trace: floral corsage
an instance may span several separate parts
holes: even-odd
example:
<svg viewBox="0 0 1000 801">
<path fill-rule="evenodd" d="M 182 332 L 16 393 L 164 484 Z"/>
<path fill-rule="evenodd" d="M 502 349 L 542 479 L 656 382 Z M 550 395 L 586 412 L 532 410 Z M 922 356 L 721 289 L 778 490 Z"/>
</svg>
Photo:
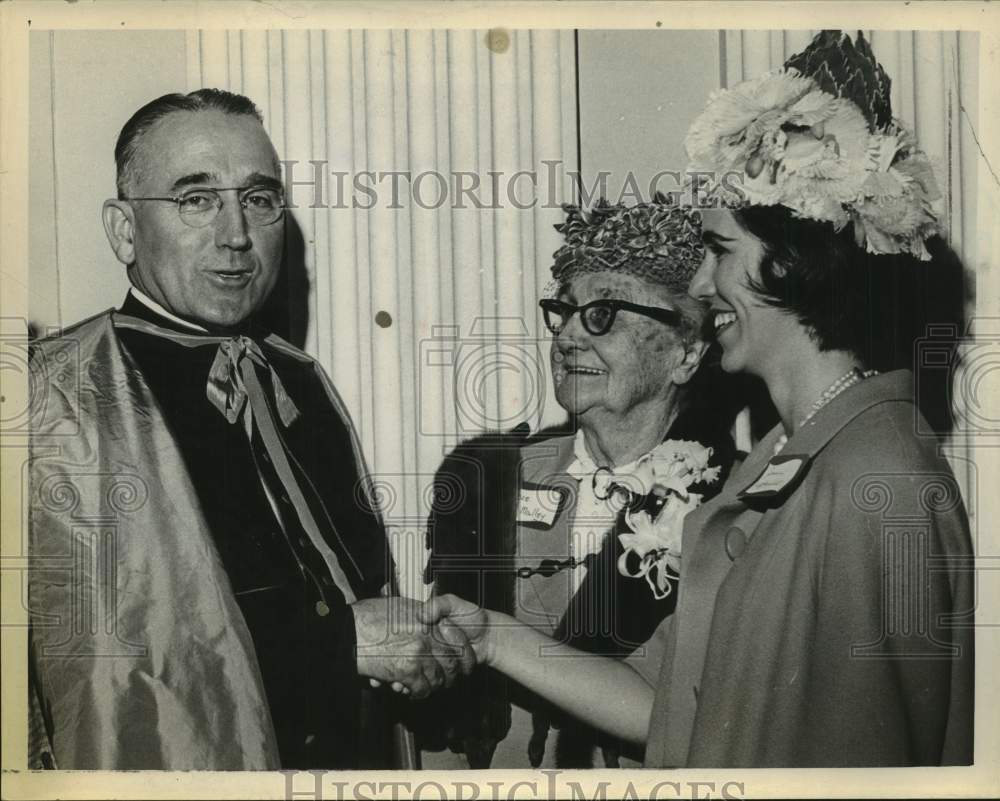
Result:
<svg viewBox="0 0 1000 801">
<path fill-rule="evenodd" d="M 648 511 L 627 511 L 624 520 L 633 533 L 619 534 L 619 540 L 625 550 L 618 561 L 618 570 L 622 575 L 635 578 L 645 577 L 656 599 L 666 598 L 673 591 L 669 579 L 679 577 L 683 523 L 685 516 L 700 504 L 702 495 L 687 491 L 694 483 L 714 483 L 720 475 L 720 466 L 708 467 L 712 449 L 693 441 L 667 440 L 638 462 L 635 472 L 636 479 L 663 501 L 654 519 Z M 633 571 L 629 566 L 637 562 L 638 566 Z"/>
</svg>

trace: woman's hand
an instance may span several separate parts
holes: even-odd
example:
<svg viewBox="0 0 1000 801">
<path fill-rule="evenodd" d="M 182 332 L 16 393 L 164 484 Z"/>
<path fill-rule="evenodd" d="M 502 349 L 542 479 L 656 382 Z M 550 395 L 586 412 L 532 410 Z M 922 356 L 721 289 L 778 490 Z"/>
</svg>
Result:
<svg viewBox="0 0 1000 801">
<path fill-rule="evenodd" d="M 427 626 L 437 624 L 441 631 L 448 631 L 449 624 L 459 630 L 471 648 L 478 664 L 488 666 L 501 672 L 592 726 L 631 741 L 644 742 L 648 730 L 653 701 L 653 690 L 633 668 L 624 662 L 583 652 L 558 642 L 510 616 L 485 609 L 454 595 L 442 595 L 427 602 L 417 613 L 421 622 Z"/>
<path fill-rule="evenodd" d="M 441 635 L 456 642 L 463 642 L 467 640 L 475 655 L 477 664 L 492 665 L 495 661 L 496 643 L 495 626 L 492 626 L 489 612 L 473 603 L 451 594 L 433 597 L 418 612 L 419 619 L 426 625 L 438 624 Z"/>
</svg>

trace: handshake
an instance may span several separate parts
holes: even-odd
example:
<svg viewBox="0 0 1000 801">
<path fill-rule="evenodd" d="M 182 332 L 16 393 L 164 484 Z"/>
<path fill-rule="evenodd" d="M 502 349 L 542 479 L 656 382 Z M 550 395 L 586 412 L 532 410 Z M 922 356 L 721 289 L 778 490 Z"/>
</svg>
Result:
<svg viewBox="0 0 1000 801">
<path fill-rule="evenodd" d="M 352 606 L 356 632 L 358 673 L 370 677 L 373 687 L 388 682 L 395 691 L 421 698 L 442 687 L 450 687 L 459 675 L 468 675 L 477 665 L 490 662 L 490 642 L 487 612 L 476 605 L 452 595 L 443 595 L 425 603 L 402 597 L 373 598 L 357 601 Z"/>
</svg>

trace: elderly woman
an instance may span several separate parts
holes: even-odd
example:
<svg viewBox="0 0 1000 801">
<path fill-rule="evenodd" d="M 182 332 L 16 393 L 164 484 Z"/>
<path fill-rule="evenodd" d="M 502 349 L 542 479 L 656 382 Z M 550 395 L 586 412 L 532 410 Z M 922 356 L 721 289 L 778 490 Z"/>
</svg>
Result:
<svg viewBox="0 0 1000 801">
<path fill-rule="evenodd" d="M 972 762 L 973 670 L 971 541 L 964 509 L 949 469 L 913 401 L 913 374 L 902 370 L 879 374 L 866 362 L 868 317 L 879 313 L 866 291 L 875 272 L 937 261 L 945 246 L 935 234 L 933 179 L 925 158 L 890 116 L 887 77 L 860 36 L 856 44 L 838 32 L 825 32 L 784 68 L 715 96 L 687 137 L 695 170 L 743 178 L 739 208 L 705 211 L 703 223 L 707 253 L 689 288 L 692 296 L 710 304 L 724 369 L 763 378 L 780 418 L 713 500 L 690 513 L 684 523 L 678 607 L 646 645 L 657 668 L 581 657 L 502 616 L 450 596 L 434 600 L 427 619 L 448 614 L 471 635 L 479 658 L 592 725 L 645 745 L 647 767 L 760 767 L 956 765 Z"/>
<path fill-rule="evenodd" d="M 625 517 L 643 511 L 655 513 L 664 501 L 650 487 L 651 467 L 662 451 L 682 442 L 698 446 L 718 472 L 727 473 L 735 453 L 726 422 L 693 386 L 707 346 L 702 337 L 706 307 L 684 292 L 703 254 L 697 214 L 659 198 L 631 208 L 601 204 L 588 212 L 569 206 L 567 222 L 558 227 L 565 239 L 552 267 L 554 296 L 541 301 L 545 324 L 552 333 L 551 364 L 557 400 L 577 424 L 575 433 L 553 436 L 489 436 L 461 446 L 446 461 L 437 474 L 437 500 L 429 523 L 430 577 L 438 593 L 450 592 L 502 611 L 538 631 L 589 652 L 624 657 L 646 640 L 675 605 L 675 576 L 654 574 L 626 558 L 625 575 L 617 568 L 626 551 L 619 538 L 631 533 Z M 424 723 L 440 724 L 452 750 L 464 752 L 471 767 L 591 767 L 597 734 L 577 724 L 568 727 L 539 699 L 493 671 L 483 671 L 463 688 L 427 703 L 420 713 Z M 616 743 L 606 741 L 601 766 L 617 764 Z M 693 488 L 706 496 L 714 494 L 721 481 Z M 560 727 L 559 735 L 546 745 L 550 722 Z"/>
</svg>

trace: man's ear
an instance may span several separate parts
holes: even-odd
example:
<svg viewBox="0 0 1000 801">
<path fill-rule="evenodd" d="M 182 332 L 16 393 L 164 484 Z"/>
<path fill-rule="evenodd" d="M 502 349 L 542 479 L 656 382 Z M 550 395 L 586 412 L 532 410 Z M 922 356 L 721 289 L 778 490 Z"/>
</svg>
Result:
<svg viewBox="0 0 1000 801">
<path fill-rule="evenodd" d="M 685 350 L 683 358 L 679 365 L 675 367 L 672 373 L 672 377 L 673 383 L 680 385 L 688 382 L 697 370 L 708 348 L 708 343 L 702 340 L 695 340 L 685 346 Z"/>
<path fill-rule="evenodd" d="M 134 209 L 128 202 L 115 199 L 109 199 L 104 202 L 102 212 L 102 219 L 106 234 L 111 247 L 119 261 L 126 266 L 131 266 L 135 261 L 134 229 L 135 231 Z"/>
</svg>

